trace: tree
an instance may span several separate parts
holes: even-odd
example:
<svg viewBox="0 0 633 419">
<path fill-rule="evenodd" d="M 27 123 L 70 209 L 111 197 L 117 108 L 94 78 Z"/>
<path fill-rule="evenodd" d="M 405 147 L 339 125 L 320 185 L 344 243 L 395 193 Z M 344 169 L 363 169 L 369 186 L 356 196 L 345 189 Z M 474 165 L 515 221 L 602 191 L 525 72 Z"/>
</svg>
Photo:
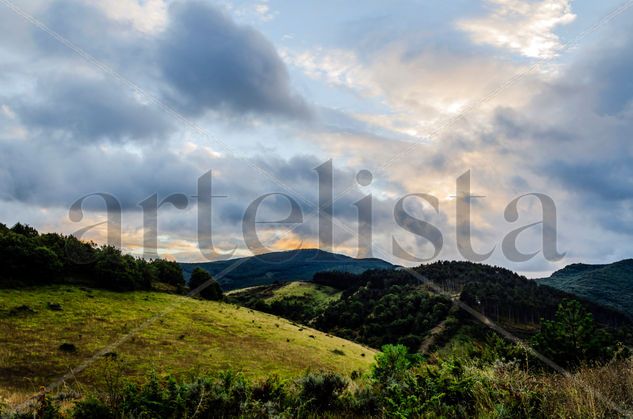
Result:
<svg viewBox="0 0 633 419">
<path fill-rule="evenodd" d="M 158 270 L 155 265 L 143 259 L 137 259 L 136 262 L 141 276 L 141 280 L 143 288 L 151 288 L 152 284 L 158 281 Z"/>
<path fill-rule="evenodd" d="M 38 275 L 42 277 L 36 282 L 49 282 L 58 278 L 62 272 L 63 265 L 56 253 L 44 246 L 38 246 L 33 251 L 31 258 L 31 262 L 35 272 L 32 272 L 32 277 Z"/>
<path fill-rule="evenodd" d="M 176 262 L 164 260 L 165 259 L 156 259 L 151 263 L 156 267 L 158 274 L 158 281 L 166 283 L 175 286 L 179 288 L 184 287 L 185 283 L 181 268 Z"/>
<path fill-rule="evenodd" d="M 119 291 L 131 290 L 140 288 L 142 284 L 140 280 L 141 276 L 134 258 L 128 255 L 122 255 L 120 250 L 112 246 L 103 246 L 97 254 L 97 259 L 95 265 L 95 275 L 99 285 L 103 287 Z"/>
<path fill-rule="evenodd" d="M 543 320 L 540 331 L 534 338 L 535 348 L 547 357 L 562 365 L 577 365 L 583 361 L 605 361 L 613 354 L 612 338 L 605 330 L 597 328 L 592 315 L 586 311 L 577 300 L 565 300 L 559 304 L 554 321 Z"/>
<path fill-rule="evenodd" d="M 194 290 L 200 286 L 205 285 L 198 293 L 202 298 L 209 300 L 221 300 L 223 297 L 223 293 L 219 284 L 212 277 L 208 272 L 198 267 L 192 272 L 189 283 L 190 290 Z"/>
<path fill-rule="evenodd" d="M 26 224 L 22 224 L 18 222 L 11 229 L 14 233 L 22 235 L 29 238 L 37 237 L 39 235 L 38 231 L 34 228 Z"/>
</svg>

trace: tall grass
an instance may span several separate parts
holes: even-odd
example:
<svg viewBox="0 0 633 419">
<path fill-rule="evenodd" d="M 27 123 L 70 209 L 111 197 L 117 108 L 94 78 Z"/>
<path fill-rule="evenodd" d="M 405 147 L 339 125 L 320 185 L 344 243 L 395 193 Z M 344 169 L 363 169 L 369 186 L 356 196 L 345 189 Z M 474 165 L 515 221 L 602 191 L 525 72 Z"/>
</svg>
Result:
<svg viewBox="0 0 633 419">
<path fill-rule="evenodd" d="M 484 377 L 474 389 L 474 411 L 478 417 L 504 418 L 508 417 L 579 418 L 605 418 L 633 416 L 633 358 L 598 366 L 583 365 L 570 375 L 542 372 L 536 373 L 520 368 L 514 364 L 499 364 L 483 369 L 477 369 L 474 373 Z"/>
</svg>

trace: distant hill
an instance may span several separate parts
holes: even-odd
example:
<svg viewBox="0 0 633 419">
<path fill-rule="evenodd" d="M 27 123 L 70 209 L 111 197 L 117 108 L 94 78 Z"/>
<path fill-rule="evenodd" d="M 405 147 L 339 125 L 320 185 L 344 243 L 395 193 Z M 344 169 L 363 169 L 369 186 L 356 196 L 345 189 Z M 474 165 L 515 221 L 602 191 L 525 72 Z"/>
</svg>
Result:
<svg viewBox="0 0 633 419">
<path fill-rule="evenodd" d="M 627 259 L 614 263 L 601 265 L 579 264 L 572 264 L 552 274 L 549 278 L 541 279 L 539 283 L 576 295 L 598 304 L 612 308 L 633 317 L 633 259 Z"/>
<path fill-rule="evenodd" d="M 323 251 L 316 249 L 303 249 L 290 251 L 269 253 L 250 257 L 203 263 L 180 263 L 184 276 L 188 279 L 192 271 L 197 267 L 204 269 L 215 276 L 234 266 L 231 270 L 217 279 L 224 290 L 229 290 L 259 285 L 268 285 L 277 282 L 302 281 L 310 281 L 316 272 L 329 271 L 339 271 L 359 274 L 371 269 L 393 269 L 395 266 L 383 260 L 375 258 L 358 259 L 343 255 Z"/>
</svg>

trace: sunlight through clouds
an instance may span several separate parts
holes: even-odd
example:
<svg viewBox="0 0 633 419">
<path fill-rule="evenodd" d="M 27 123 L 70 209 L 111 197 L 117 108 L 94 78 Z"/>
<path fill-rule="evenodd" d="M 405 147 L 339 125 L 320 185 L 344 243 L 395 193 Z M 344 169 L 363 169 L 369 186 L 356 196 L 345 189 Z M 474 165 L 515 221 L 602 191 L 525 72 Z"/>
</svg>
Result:
<svg viewBox="0 0 633 419">
<path fill-rule="evenodd" d="M 571 0 L 545 0 L 537 2 L 530 2 L 518 0 L 488 0 L 491 11 L 489 15 L 479 18 L 459 20 L 457 24 L 458 28 L 470 34 L 473 41 L 479 44 L 485 44 L 500 48 L 504 48 L 522 55 L 526 57 L 546 59 L 555 57 L 562 46 L 561 41 L 554 31 L 558 26 L 570 24 L 576 17 L 571 8 Z"/>
</svg>

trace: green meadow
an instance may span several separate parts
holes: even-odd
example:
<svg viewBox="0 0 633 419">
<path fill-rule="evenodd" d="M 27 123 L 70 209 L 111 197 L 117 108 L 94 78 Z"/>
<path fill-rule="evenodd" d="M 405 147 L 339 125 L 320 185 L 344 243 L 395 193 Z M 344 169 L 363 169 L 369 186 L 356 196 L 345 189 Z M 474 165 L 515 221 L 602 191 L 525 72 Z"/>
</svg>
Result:
<svg viewBox="0 0 633 419">
<path fill-rule="evenodd" d="M 276 374 L 283 378 L 298 376 L 308 370 L 328 370 L 348 375 L 355 371 L 366 371 L 374 358 L 375 350 L 288 321 L 281 318 L 227 303 L 206 301 L 170 294 L 144 291 L 121 293 L 64 285 L 0 291 L 0 399 L 7 403 L 20 402 L 55 380 L 74 370 L 86 360 L 95 359 L 84 370 L 71 374 L 64 384 L 69 388 L 90 388 L 92 383 L 101 377 L 105 357 L 115 357 L 123 362 L 126 376 L 139 380 L 151 371 L 181 375 L 230 369 L 243 372 L 248 377 L 257 378 Z M 301 293 L 306 286 L 297 284 L 283 292 Z M 318 290 L 319 298 L 337 298 L 328 290 Z M 104 357 L 100 356 L 104 351 L 111 352 Z M 117 347 L 108 347 L 118 342 Z"/>
<path fill-rule="evenodd" d="M 273 291 L 274 295 L 265 301 L 270 302 L 288 297 L 308 297 L 316 303 L 319 304 L 326 304 L 340 298 L 341 291 L 334 288 L 318 284 L 307 282 L 291 282 L 284 285 L 284 286 Z"/>
</svg>

